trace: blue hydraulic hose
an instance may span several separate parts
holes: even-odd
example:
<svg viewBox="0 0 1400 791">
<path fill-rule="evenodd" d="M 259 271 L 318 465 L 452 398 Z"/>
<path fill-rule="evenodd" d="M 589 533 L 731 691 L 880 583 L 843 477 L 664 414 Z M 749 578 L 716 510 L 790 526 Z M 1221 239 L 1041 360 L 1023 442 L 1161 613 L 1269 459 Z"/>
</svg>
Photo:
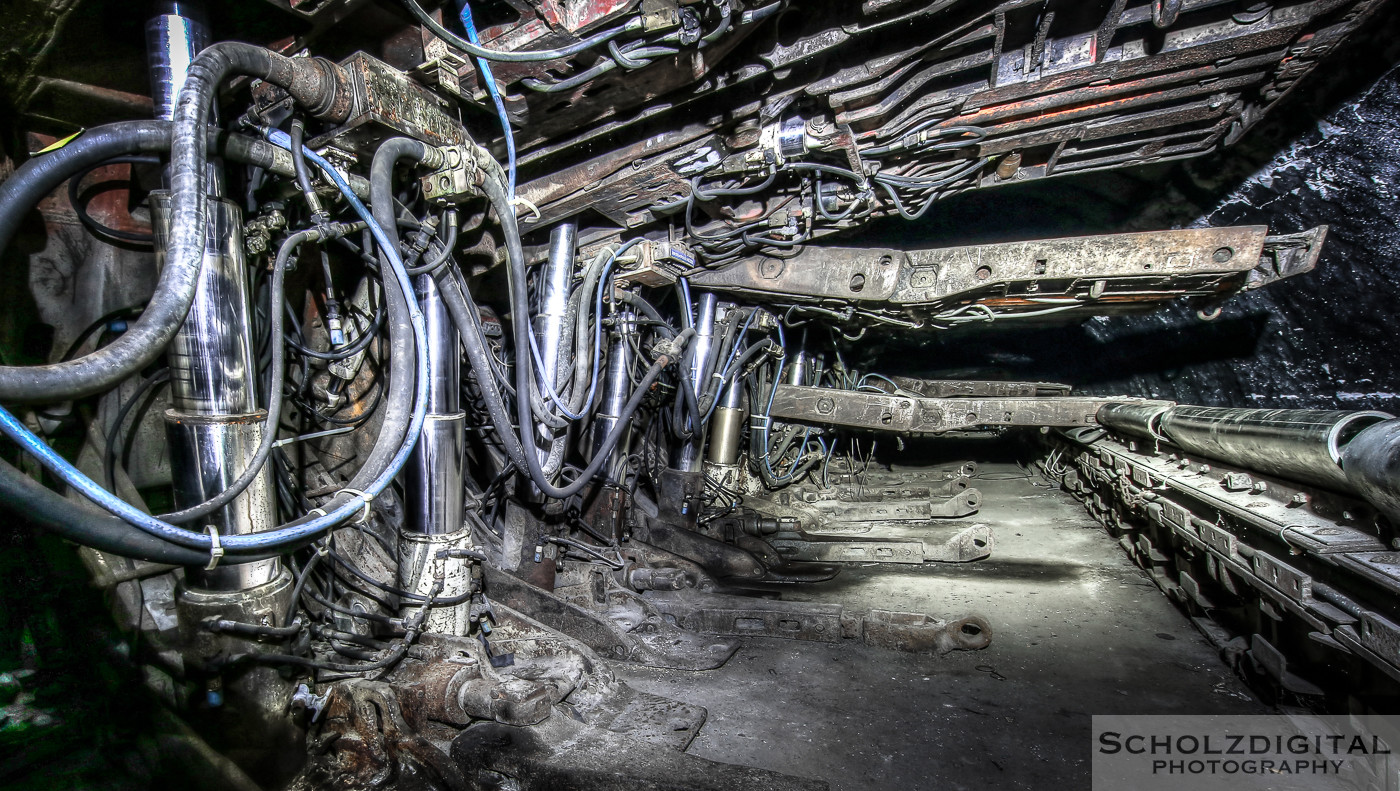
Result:
<svg viewBox="0 0 1400 791">
<path fill-rule="evenodd" d="M 422 313 L 413 297 L 413 286 L 397 250 L 372 215 L 334 168 L 314 152 L 306 151 L 305 156 L 320 168 L 345 196 L 350 205 L 366 223 L 390 261 L 391 269 L 405 296 L 417 348 L 417 364 L 414 409 L 405 440 L 386 470 L 363 490 L 371 497 L 352 499 L 333 511 L 303 522 L 299 520 L 274 530 L 251 534 L 220 536 L 220 545 L 225 549 L 239 551 L 272 551 L 283 545 L 313 538 L 360 512 L 369 499 L 383 491 L 406 462 L 420 434 L 427 408 L 429 374 L 426 324 Z M 209 534 L 193 532 L 155 518 L 107 491 L 80 471 L 24 426 L 11 412 L 0 405 L 0 431 L 37 459 L 43 467 L 105 510 L 149 533 L 183 546 L 204 550 L 212 549 L 213 540 Z M 264 134 L 271 143 L 290 150 L 290 139 L 286 133 L 273 129 L 265 129 Z"/>
<path fill-rule="evenodd" d="M 876 373 L 867 373 L 861 377 L 857 384 L 857 389 L 865 385 L 866 379 L 873 378 L 886 382 L 895 389 L 896 393 L 902 389 L 898 384 L 886 376 Z"/>
<path fill-rule="evenodd" d="M 512 128 L 501 96 L 495 82 L 489 62 L 484 58 L 477 57 L 476 61 L 487 90 L 493 101 L 502 126 L 507 150 L 508 176 L 508 193 L 510 200 L 514 201 L 516 189 L 516 152 Z M 473 44 L 480 45 L 478 33 L 474 22 L 469 2 L 465 1 L 461 4 L 460 19 L 468 40 Z"/>
</svg>

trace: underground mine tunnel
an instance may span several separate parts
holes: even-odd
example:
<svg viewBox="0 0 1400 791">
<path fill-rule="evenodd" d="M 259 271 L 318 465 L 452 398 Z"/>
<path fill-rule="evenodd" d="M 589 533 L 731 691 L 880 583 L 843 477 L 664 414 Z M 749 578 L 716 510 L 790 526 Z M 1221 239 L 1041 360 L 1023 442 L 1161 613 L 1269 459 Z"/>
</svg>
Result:
<svg viewBox="0 0 1400 791">
<path fill-rule="evenodd" d="M 0 25 L 0 251 L 0 507 L 0 786 L 30 789 L 728 790 L 1396 787 L 1400 697 L 1400 68 L 1400 4 L 1372 0 L 193 0 L 12 0 Z"/>
</svg>

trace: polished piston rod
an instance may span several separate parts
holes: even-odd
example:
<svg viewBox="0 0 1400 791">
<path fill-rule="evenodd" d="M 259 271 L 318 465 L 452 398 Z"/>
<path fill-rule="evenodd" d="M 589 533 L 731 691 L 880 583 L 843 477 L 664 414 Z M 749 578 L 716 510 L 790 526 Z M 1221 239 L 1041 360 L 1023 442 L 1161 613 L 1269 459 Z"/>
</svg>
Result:
<svg viewBox="0 0 1400 791">
<path fill-rule="evenodd" d="M 204 256 L 196 298 L 167 353 L 171 385 L 171 407 L 166 415 L 176 507 L 196 506 L 225 490 L 244 470 L 260 444 L 266 412 L 259 408 L 250 322 L 249 284 L 243 256 L 242 213 L 231 201 L 211 198 Z M 196 529 L 211 527 L 223 535 L 250 534 L 275 527 L 275 518 L 271 466 L 265 466 L 244 492 L 230 503 L 199 522 Z M 281 564 L 276 558 L 238 565 L 220 565 L 211 570 L 190 568 L 187 583 L 208 590 L 245 590 L 275 581 Z M 151 196 L 157 250 L 163 252 L 169 226 L 167 194 Z"/>
<path fill-rule="evenodd" d="M 707 363 L 714 338 L 717 299 L 715 293 L 705 292 L 699 296 L 695 321 L 696 335 L 689 352 L 688 377 L 697 401 L 705 390 L 706 378 L 709 374 Z M 677 445 L 671 453 L 671 467 L 684 472 L 694 472 L 701 468 L 704 434 L 687 421 L 687 426 L 695 432 L 690 439 Z"/>
<path fill-rule="evenodd" d="M 601 449 L 607 437 L 619 423 L 631 390 L 631 379 L 630 370 L 633 363 L 633 356 L 629 335 L 636 331 L 635 316 L 631 311 L 622 311 L 617 314 L 617 322 L 613 330 L 608 351 L 607 366 L 601 386 L 601 400 L 592 426 L 592 449 L 595 454 Z M 615 445 L 614 456 L 628 445 L 626 435 Z M 604 467 L 608 472 L 609 483 L 617 483 L 613 464 Z"/>
<path fill-rule="evenodd" d="M 551 232 L 548 258 L 544 266 L 540 283 L 538 311 L 534 321 L 535 338 L 539 353 L 539 367 L 536 373 L 540 383 L 541 396 L 549 403 L 546 386 L 558 394 L 560 381 L 559 371 L 562 347 L 566 341 L 569 312 L 570 289 L 573 277 L 577 239 L 576 226 L 570 222 L 558 225 Z M 541 424 L 537 433 L 537 453 L 546 472 L 557 471 L 558 462 L 548 463 L 556 439 L 555 430 Z"/>
<path fill-rule="evenodd" d="M 405 493 L 405 523 L 399 538 L 399 581 L 401 588 L 426 597 L 436 591 L 439 598 L 459 597 L 470 589 L 470 562 L 454 551 L 470 546 L 470 530 L 464 524 L 465 414 L 461 407 L 460 345 L 458 331 L 452 322 L 433 275 L 425 273 L 415 278 L 415 292 L 427 325 L 430 379 L 428 389 L 428 407 L 421 435 L 402 473 Z M 431 608 L 425 622 L 430 630 L 450 634 L 467 634 L 469 605 L 463 601 L 454 606 Z M 403 602 L 411 609 L 420 606 L 414 602 Z"/>
</svg>

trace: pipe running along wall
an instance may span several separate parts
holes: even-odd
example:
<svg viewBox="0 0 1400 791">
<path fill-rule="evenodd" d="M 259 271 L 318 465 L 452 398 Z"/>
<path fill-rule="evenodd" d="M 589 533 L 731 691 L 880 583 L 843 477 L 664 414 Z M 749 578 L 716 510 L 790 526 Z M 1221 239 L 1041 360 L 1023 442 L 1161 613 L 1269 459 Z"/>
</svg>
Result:
<svg viewBox="0 0 1400 791">
<path fill-rule="evenodd" d="M 1366 427 L 1393 417 L 1385 413 L 1311 410 L 1280 410 L 1223 408 L 1126 402 L 1106 405 L 1099 412 L 1099 421 L 1106 426 L 1144 438 L 1165 441 L 1188 452 L 1299 482 L 1311 483 L 1339 491 L 1356 493 L 1341 465 L 1342 448 Z"/>
</svg>

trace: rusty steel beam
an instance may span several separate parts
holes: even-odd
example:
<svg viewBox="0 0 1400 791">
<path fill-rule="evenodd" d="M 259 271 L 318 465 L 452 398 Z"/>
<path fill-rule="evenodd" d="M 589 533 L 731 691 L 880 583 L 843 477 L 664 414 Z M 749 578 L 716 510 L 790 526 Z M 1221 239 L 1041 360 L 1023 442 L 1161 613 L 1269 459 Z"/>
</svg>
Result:
<svg viewBox="0 0 1400 791">
<path fill-rule="evenodd" d="M 1074 427 L 1097 426 L 1097 411 L 1108 403 L 1120 403 L 1122 399 L 1079 397 L 1019 398 L 928 398 L 902 394 L 889 394 L 780 384 L 776 387 L 770 417 L 776 419 L 905 434 L 931 434 L 1010 427 Z"/>
<path fill-rule="evenodd" d="M 789 303 L 835 302 L 894 311 L 913 320 L 912 326 L 945 327 L 999 318 L 1078 317 L 1154 307 L 1166 300 L 1186 296 L 1218 298 L 1311 270 L 1319 254 L 1326 227 L 1297 235 L 1269 237 L 1263 225 L 1108 235 L 908 251 L 880 248 L 808 248 L 793 258 L 752 256 L 723 269 L 695 272 L 690 281 L 706 288 L 758 296 L 779 295 Z"/>
</svg>

